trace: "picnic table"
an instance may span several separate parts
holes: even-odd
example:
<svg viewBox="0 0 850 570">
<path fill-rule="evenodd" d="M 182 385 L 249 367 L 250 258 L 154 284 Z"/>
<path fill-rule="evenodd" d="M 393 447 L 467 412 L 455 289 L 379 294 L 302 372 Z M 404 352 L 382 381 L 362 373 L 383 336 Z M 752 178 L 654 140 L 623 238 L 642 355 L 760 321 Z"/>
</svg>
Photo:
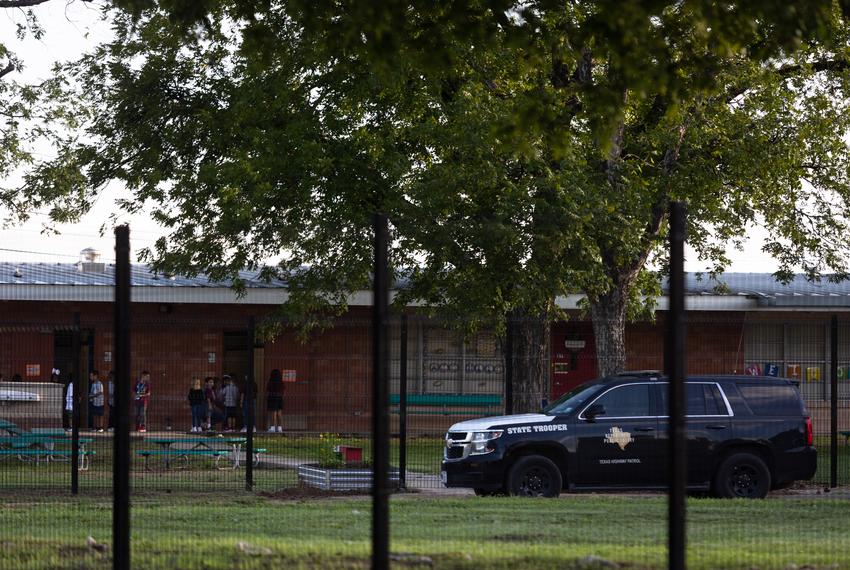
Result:
<svg viewBox="0 0 850 570">
<path fill-rule="evenodd" d="M 73 452 L 68 449 L 57 449 L 56 444 L 71 444 L 71 438 L 63 433 L 62 435 L 44 435 L 37 433 L 20 433 L 15 435 L 0 436 L 0 457 L 16 457 L 22 461 L 33 461 L 37 463 L 43 459 L 45 463 L 52 461 L 69 461 Z M 79 438 L 79 470 L 87 470 L 89 466 L 89 457 L 96 452 L 86 450 L 86 445 L 94 441 L 90 438 Z"/>
<path fill-rule="evenodd" d="M 239 465 L 239 456 L 242 447 L 248 440 L 243 437 L 199 437 L 185 438 L 178 437 L 176 438 L 155 438 L 147 440 L 159 447 L 159 449 L 147 450 L 139 450 L 135 452 L 144 458 L 146 470 L 148 466 L 148 458 L 153 457 L 161 457 L 167 470 L 171 465 L 171 459 L 176 458 L 184 461 L 187 467 L 189 457 L 211 457 L 215 459 L 215 464 L 217 468 L 221 459 L 230 456 L 232 463 L 232 469 L 237 469 Z"/>
<path fill-rule="evenodd" d="M 850 444 L 850 431 L 840 431 L 839 434 L 845 438 L 845 442 L 846 444 Z"/>
</svg>

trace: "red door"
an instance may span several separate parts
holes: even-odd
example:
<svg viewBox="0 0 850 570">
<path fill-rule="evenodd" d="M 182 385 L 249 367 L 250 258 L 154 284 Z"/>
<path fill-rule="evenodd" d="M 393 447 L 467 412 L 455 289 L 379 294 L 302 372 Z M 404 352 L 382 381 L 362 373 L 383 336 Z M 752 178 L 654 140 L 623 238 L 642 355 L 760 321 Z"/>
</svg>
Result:
<svg viewBox="0 0 850 570">
<path fill-rule="evenodd" d="M 593 331 L 591 323 L 559 323 L 552 326 L 552 400 L 556 399 L 579 384 L 597 377 L 595 346 Z"/>
</svg>

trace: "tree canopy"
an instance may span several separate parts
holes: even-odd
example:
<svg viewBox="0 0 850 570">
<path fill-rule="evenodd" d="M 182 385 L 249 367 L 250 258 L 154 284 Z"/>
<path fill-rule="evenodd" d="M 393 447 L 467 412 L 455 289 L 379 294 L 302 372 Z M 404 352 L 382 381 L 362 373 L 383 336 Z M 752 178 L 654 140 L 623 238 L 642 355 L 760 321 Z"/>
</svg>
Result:
<svg viewBox="0 0 850 570">
<path fill-rule="evenodd" d="M 54 144 L 61 146 L 68 131 L 77 128 L 74 102 L 67 100 L 67 87 L 59 76 L 33 84 L 20 80 L 19 76 L 24 67 L 25 61 L 10 49 L 6 42 L 0 39 L 0 205 L 12 208 L 12 219 L 26 219 L 31 212 L 18 198 L 19 187 L 8 182 L 11 177 L 36 162 L 35 151 L 37 145 L 48 146 Z M 0 12 L 8 17 L 8 23 L 14 26 L 17 39 L 22 40 L 28 37 L 40 40 L 45 33 L 34 8 L 50 0 L 0 0 Z M 68 185 L 62 184 L 64 193 L 68 191 Z M 61 221 L 57 211 L 56 221 Z"/>
<path fill-rule="evenodd" d="M 446 308 L 472 327 L 517 312 L 543 323 L 557 316 L 556 296 L 583 291 L 594 321 L 600 373 L 621 370 L 625 364 L 623 332 L 626 319 L 646 308 L 642 295 L 658 291 L 658 278 L 647 270 L 649 259 L 662 253 L 668 201 L 687 200 L 690 211 L 689 244 L 721 270 L 726 245 L 740 240 L 752 223 L 764 224 L 772 235 L 767 249 L 782 265 L 781 278 L 800 265 L 812 276 L 846 277 L 845 255 L 850 248 L 847 131 L 848 39 L 840 2 L 630 2 L 430 3 L 242 2 L 125 1 L 126 12 L 114 12 L 115 39 L 62 71 L 89 111 L 84 130 L 52 160 L 30 171 L 24 191 L 13 197 L 20 211 L 50 202 L 58 216 L 73 216 L 111 180 L 121 180 L 134 194 L 127 210 L 153 204 L 155 218 L 170 231 L 147 255 L 158 269 L 228 278 L 246 266 L 290 280 L 289 309 L 303 316 L 319 310 L 344 310 L 347 293 L 367 286 L 370 267 L 369 215 L 378 209 L 390 215 L 394 226 L 393 267 L 409 269 L 409 288 L 400 299 L 418 298 Z M 279 266 L 262 265 L 269 256 L 281 256 Z"/>
</svg>

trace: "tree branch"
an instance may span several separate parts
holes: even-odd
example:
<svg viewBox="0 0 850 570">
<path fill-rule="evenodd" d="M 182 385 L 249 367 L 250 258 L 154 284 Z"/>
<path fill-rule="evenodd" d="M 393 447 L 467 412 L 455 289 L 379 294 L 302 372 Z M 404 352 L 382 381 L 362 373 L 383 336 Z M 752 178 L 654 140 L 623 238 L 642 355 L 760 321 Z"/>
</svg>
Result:
<svg viewBox="0 0 850 570">
<path fill-rule="evenodd" d="M 650 241 L 657 236 L 661 229 L 662 223 L 666 216 L 668 204 L 670 199 L 669 184 L 667 190 L 660 195 L 652 208 L 649 221 L 644 232 L 644 237 L 646 241 L 644 249 L 633 262 L 627 272 L 629 276 L 634 277 L 645 264 L 650 253 Z M 675 141 L 666 151 L 660 165 L 663 174 L 667 177 L 672 175 L 676 165 L 688 126 L 688 122 L 686 121 L 678 127 L 678 135 Z"/>
<path fill-rule="evenodd" d="M 588 88 L 592 83 L 592 51 L 586 47 L 581 49 L 581 55 L 571 76 L 569 70 L 562 60 L 556 58 L 553 62 L 553 68 L 551 78 L 552 86 L 558 89 L 564 88 L 572 84 L 576 84 L 582 88 Z M 566 102 L 569 118 L 567 125 L 581 108 L 581 103 L 577 95 L 573 94 Z"/>
<path fill-rule="evenodd" d="M 9 62 L 4 69 L 0 69 L 0 78 L 1 78 L 14 70 L 14 64 L 11 62 Z"/>
<path fill-rule="evenodd" d="M 810 64 L 811 68 L 814 72 L 831 71 L 842 71 L 850 68 L 850 63 L 846 60 L 818 60 Z M 794 64 L 792 65 L 783 66 L 776 70 L 780 75 L 787 76 L 798 72 L 802 70 L 803 66 L 799 64 Z"/>
<path fill-rule="evenodd" d="M 50 0 L 0 0 L 0 8 L 19 8 L 30 7 L 42 4 L 47 2 Z"/>
<path fill-rule="evenodd" d="M 819 60 L 808 64 L 813 72 L 836 72 L 850 69 L 850 61 L 843 59 L 838 60 Z M 745 93 L 750 89 L 751 85 L 742 85 L 732 86 L 725 92 L 725 98 L 728 103 L 732 101 L 739 96 Z M 799 72 L 806 68 L 801 64 L 789 64 L 773 70 L 781 76 L 787 77 Z"/>
</svg>

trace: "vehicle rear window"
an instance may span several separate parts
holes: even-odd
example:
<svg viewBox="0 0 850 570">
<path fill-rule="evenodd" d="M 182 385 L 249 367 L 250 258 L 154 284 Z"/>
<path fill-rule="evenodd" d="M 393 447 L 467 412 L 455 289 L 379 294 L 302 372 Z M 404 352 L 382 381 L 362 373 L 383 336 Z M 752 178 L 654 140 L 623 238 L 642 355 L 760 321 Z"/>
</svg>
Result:
<svg viewBox="0 0 850 570">
<path fill-rule="evenodd" d="M 738 388 L 747 404 L 755 415 L 771 416 L 802 415 L 802 407 L 796 390 L 792 386 L 748 384 L 738 384 Z"/>
</svg>

